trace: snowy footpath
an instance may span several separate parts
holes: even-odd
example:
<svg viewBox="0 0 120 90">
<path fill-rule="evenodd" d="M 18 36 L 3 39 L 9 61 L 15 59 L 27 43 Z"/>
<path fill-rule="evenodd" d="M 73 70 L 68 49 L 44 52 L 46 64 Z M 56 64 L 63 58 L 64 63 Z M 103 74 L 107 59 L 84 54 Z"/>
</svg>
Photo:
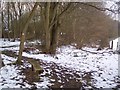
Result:
<svg viewBox="0 0 120 90">
<path fill-rule="evenodd" d="M 97 51 L 97 48 L 93 48 L 85 47 L 81 49 L 77 49 L 73 46 L 69 45 L 68 46 L 64 46 L 60 47 L 57 49 L 57 53 L 55 56 L 51 56 L 47 54 L 41 54 L 37 49 L 33 51 L 34 50 L 27 52 L 23 52 L 23 56 L 27 58 L 32 58 L 36 60 L 41 60 L 39 61 L 43 64 L 41 66 L 45 69 L 44 72 L 39 75 L 40 79 L 41 78 L 39 81 L 35 81 L 34 84 L 36 87 L 37 88 L 48 88 L 52 86 L 59 88 L 65 87 L 65 83 L 67 83 L 66 86 L 68 85 L 67 89 L 68 87 L 69 89 L 69 85 L 77 85 L 77 83 L 79 83 L 78 88 L 81 83 L 81 86 L 84 85 L 85 88 L 113 88 L 120 87 L 120 80 L 118 76 L 118 63 L 119 59 L 118 58 L 118 54 L 114 54 L 111 49 L 108 49 L 106 48 L 102 50 Z M 13 57 L 6 54 L 4 52 L 7 51 L 11 51 L 17 54 L 18 54 L 19 45 L 19 41 L 13 42 L 7 41 L 3 41 L 1 38 L 0 41 L 0 51 L 3 52 L 3 53 L 1 55 L 4 62 L 5 66 L 0 69 L 0 89 L 5 88 L 31 88 L 32 86 L 28 81 L 24 82 L 25 78 L 26 78 L 25 74 L 21 73 L 22 68 L 30 67 L 32 66 L 28 63 L 24 63 L 26 64 L 20 67 L 10 64 L 11 63 L 16 61 L 17 59 L 17 57 Z M 38 52 L 38 53 L 32 53 L 34 52 Z M 34 43 L 32 42 L 32 44 L 36 44 Z M 75 88 L 77 87 L 72 87 Z"/>
</svg>

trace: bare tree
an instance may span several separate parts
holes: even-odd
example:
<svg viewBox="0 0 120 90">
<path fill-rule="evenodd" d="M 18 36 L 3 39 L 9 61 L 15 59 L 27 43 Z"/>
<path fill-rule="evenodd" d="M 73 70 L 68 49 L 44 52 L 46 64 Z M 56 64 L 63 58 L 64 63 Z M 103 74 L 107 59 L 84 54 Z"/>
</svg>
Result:
<svg viewBox="0 0 120 90">
<path fill-rule="evenodd" d="M 24 47 L 24 45 L 26 34 L 27 29 L 30 21 L 33 16 L 36 9 L 38 5 L 37 2 L 36 2 L 27 20 L 23 29 L 21 37 L 20 46 L 19 50 L 19 54 L 17 62 L 19 64 L 21 64 L 22 55 Z"/>
<path fill-rule="evenodd" d="M 60 20 L 62 16 L 64 16 L 67 11 L 71 8 L 72 4 L 73 3 L 67 3 L 51 2 L 48 2 L 44 3 L 40 3 L 39 5 L 41 8 L 41 15 L 42 19 L 44 26 L 43 24 L 45 31 L 45 52 L 48 53 L 54 54 L 55 53 L 58 41 L 59 30 L 60 22 L 61 22 Z"/>
</svg>

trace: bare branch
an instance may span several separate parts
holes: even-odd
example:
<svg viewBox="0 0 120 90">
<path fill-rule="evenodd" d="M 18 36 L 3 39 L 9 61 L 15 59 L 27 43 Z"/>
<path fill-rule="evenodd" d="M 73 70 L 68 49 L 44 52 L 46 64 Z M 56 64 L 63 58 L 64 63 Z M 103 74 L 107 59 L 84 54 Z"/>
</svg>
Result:
<svg viewBox="0 0 120 90">
<path fill-rule="evenodd" d="M 53 22 L 51 24 L 49 29 L 52 30 L 50 29 L 54 26 L 53 25 L 57 23 L 57 22 L 60 18 L 61 17 L 62 17 L 65 12 L 71 7 L 72 3 L 70 2 L 64 10 L 58 15 L 56 20 Z"/>
<path fill-rule="evenodd" d="M 120 11 L 119 10 L 115 10 L 108 8 L 103 8 L 95 6 L 91 4 L 81 2 L 81 4 L 89 6 L 101 11 L 109 11 L 116 14 L 120 13 Z"/>
<path fill-rule="evenodd" d="M 57 9 L 57 8 L 59 4 L 60 3 L 57 3 L 54 8 L 53 15 L 50 25 L 51 24 L 54 22 L 55 16 Z"/>
</svg>

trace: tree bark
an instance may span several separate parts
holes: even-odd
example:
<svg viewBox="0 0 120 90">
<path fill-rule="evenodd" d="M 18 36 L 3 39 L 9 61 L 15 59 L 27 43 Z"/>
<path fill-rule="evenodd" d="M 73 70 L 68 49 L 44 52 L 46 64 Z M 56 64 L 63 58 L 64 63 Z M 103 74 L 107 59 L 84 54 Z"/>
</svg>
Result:
<svg viewBox="0 0 120 90">
<path fill-rule="evenodd" d="M 2 60 L 1 53 L 0 51 L 0 68 L 4 66 L 4 64 Z"/>
<path fill-rule="evenodd" d="M 19 64 L 21 64 L 22 55 L 24 47 L 25 38 L 27 29 L 30 21 L 33 16 L 38 4 L 36 3 L 38 2 L 36 2 L 27 20 L 24 27 L 21 38 L 20 46 L 19 50 L 19 54 L 18 59 L 16 63 Z"/>
<path fill-rule="evenodd" d="M 58 22 L 56 25 L 55 23 L 53 30 L 52 28 L 52 33 L 51 38 L 52 36 L 51 42 L 51 46 L 50 50 L 51 54 L 55 54 L 58 43 L 59 31 Z"/>
<path fill-rule="evenodd" d="M 22 7 L 20 2 L 18 2 L 19 14 L 19 20 L 18 24 L 19 22 L 18 27 L 20 34 L 19 32 L 20 36 L 19 34 L 20 37 L 22 33 L 21 26 L 21 22 L 22 10 L 21 11 Z"/>
<path fill-rule="evenodd" d="M 46 2 L 44 6 L 42 6 L 39 4 L 42 10 L 41 11 L 42 15 L 41 15 L 43 23 L 44 23 L 45 35 L 45 51 L 43 52 L 50 54 L 55 54 L 58 41 L 59 29 L 58 29 L 59 27 L 59 23 L 60 25 L 59 21 L 60 19 L 65 13 L 69 8 L 71 4 L 67 4 L 69 5 L 64 9 L 61 11 L 60 6 L 59 8 L 60 3 L 56 2 L 52 3 L 50 2 Z"/>
<path fill-rule="evenodd" d="M 56 14 L 55 18 L 57 21 L 54 25 L 51 32 L 52 33 L 51 36 L 52 37 L 51 40 L 51 52 L 50 50 L 51 54 L 55 54 L 56 53 L 56 49 L 58 45 L 59 32 L 60 22 L 59 18 L 58 17 L 59 13 L 59 9 L 60 8 L 56 7 Z"/>
<path fill-rule="evenodd" d="M 48 2 L 46 3 L 45 16 L 45 26 L 44 24 L 45 28 L 44 26 L 45 30 L 46 34 L 45 32 L 46 36 L 45 39 L 46 37 L 45 43 L 46 41 L 46 52 L 50 53 L 49 52 L 50 48 L 51 37 L 50 33 L 51 35 L 49 27 L 50 23 L 50 2 Z"/>
<path fill-rule="evenodd" d="M 4 39 L 4 21 L 3 10 L 1 13 L 1 21 L 2 25 L 1 23 L 2 27 L 0 28 L 2 28 L 2 32 L 0 33 Z"/>
<path fill-rule="evenodd" d="M 2 38 L 2 34 L 3 32 L 1 31 L 5 30 L 3 28 L 4 23 L 3 25 L 4 21 L 3 23 L 3 10 L 1 13 L 1 19 L 2 21 L 0 27 L 2 30 L 0 30 L 0 38 Z M 3 65 L 4 67 L 4 64 L 1 57 L 1 50 L 0 53 L 0 69 Z M 2 26 L 1 27 L 1 25 L 2 25 Z"/>
<path fill-rule="evenodd" d="M 8 16 L 7 20 L 8 18 L 7 22 L 8 21 L 7 25 L 8 31 L 8 41 L 10 41 L 10 18 L 9 13 L 10 15 L 9 9 L 9 5 L 10 5 L 8 1 L 7 6 L 7 12 Z"/>
<path fill-rule="evenodd" d="M 73 22 L 73 39 L 75 40 L 76 39 L 75 28 L 76 22 L 76 18 Z"/>
<path fill-rule="evenodd" d="M 18 29 L 17 26 L 18 25 L 17 18 L 17 12 L 15 8 L 15 3 L 14 2 L 10 2 L 12 3 L 12 7 L 14 11 L 13 16 L 15 15 L 15 20 L 16 22 L 13 28 L 14 28 L 13 34 L 14 42 L 16 38 L 16 30 Z"/>
</svg>

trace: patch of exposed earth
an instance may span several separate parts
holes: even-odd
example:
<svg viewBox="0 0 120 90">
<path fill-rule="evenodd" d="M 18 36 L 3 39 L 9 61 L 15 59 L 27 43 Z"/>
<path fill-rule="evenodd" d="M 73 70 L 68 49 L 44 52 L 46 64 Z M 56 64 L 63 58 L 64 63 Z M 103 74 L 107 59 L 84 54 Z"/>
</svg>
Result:
<svg viewBox="0 0 120 90">
<path fill-rule="evenodd" d="M 52 88 L 50 89 L 59 88 L 79 88 L 77 89 L 84 88 L 96 88 L 93 83 L 97 82 L 96 81 L 93 77 L 93 75 L 95 75 L 97 73 L 99 77 L 101 74 L 102 73 L 98 73 L 95 71 L 85 72 L 73 70 L 69 68 L 67 68 L 53 62 L 47 62 L 42 60 L 36 59 L 33 60 L 38 60 L 40 64 L 41 67 L 43 68 L 44 72 L 39 74 L 37 74 L 32 70 L 31 66 L 28 62 L 27 59 L 29 59 L 28 57 L 24 57 L 22 58 L 23 60 L 23 65 L 21 67 L 15 66 L 19 71 L 20 69 L 19 75 L 23 76 L 25 76 L 21 78 L 22 82 L 17 83 L 16 85 L 20 85 L 21 88 L 27 88 L 29 85 L 29 88 L 31 88 L 35 90 L 35 89 L 40 88 L 44 88 L 43 85 L 44 84 L 48 85 L 44 87 L 48 88 Z M 16 53 L 11 50 L 5 50 L 1 52 L 3 53 L 1 54 L 4 54 L 8 56 L 16 58 L 18 55 Z M 117 79 L 114 82 L 119 84 L 115 87 L 116 88 L 120 87 L 119 85 L 120 85 L 119 82 L 120 83 L 118 78 L 114 78 Z M 17 77 L 14 77 L 10 79 L 12 80 L 16 80 L 16 81 L 18 80 L 19 81 Z M 103 78 L 103 82 L 107 82 L 108 81 Z M 7 64 L 12 66 L 14 65 L 11 64 Z M 2 80 L 4 86 L 4 79 L 3 81 Z M 43 81 L 47 80 L 46 81 L 46 82 Z M 98 68 L 100 68 L 99 66 Z"/>
</svg>

